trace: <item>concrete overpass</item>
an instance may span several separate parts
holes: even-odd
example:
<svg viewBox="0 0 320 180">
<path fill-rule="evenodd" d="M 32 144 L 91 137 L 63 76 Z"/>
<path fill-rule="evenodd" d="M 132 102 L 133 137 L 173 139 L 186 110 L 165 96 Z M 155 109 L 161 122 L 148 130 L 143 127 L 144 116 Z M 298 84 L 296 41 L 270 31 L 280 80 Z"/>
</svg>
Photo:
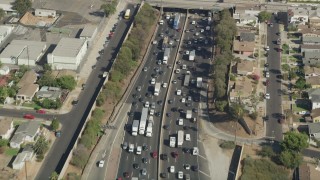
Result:
<svg viewBox="0 0 320 180">
<path fill-rule="evenodd" d="M 166 8 L 167 7 L 173 8 L 190 9 L 194 9 L 213 10 L 221 10 L 225 8 L 230 8 L 234 6 L 234 4 L 220 3 L 219 4 L 218 0 L 196 0 L 198 1 L 192 0 L 174 0 L 176 1 L 170 0 L 147 0 L 144 2 L 146 2 L 153 6 L 161 7 L 161 5 L 162 3 L 162 7 Z"/>
</svg>

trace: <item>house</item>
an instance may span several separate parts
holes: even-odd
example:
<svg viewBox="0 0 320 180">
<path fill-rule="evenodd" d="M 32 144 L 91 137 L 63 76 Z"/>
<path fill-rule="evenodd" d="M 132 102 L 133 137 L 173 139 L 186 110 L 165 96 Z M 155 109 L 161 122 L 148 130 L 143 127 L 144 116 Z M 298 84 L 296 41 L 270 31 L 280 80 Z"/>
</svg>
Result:
<svg viewBox="0 0 320 180">
<path fill-rule="evenodd" d="M 4 64 L 25 65 L 31 66 L 35 66 L 37 62 L 41 59 L 42 55 L 44 54 L 47 47 L 46 43 L 44 42 L 36 41 L 16 40 L 12 40 L 10 44 L 7 46 L 5 48 L 0 55 L 0 61 Z"/>
<path fill-rule="evenodd" d="M 302 59 L 304 65 L 307 66 L 315 66 L 320 65 L 320 52 L 307 52 L 309 51 L 305 52 L 304 53 L 303 52 L 304 56 Z"/>
<path fill-rule="evenodd" d="M 304 25 L 308 23 L 309 19 L 309 10 L 302 8 L 296 8 L 290 7 L 287 12 L 288 19 L 288 23 L 298 24 L 302 24 Z"/>
<path fill-rule="evenodd" d="M 93 40 L 97 33 L 97 27 L 93 25 L 89 24 L 87 24 L 83 29 L 81 33 L 79 38 L 82 39 L 83 39 L 87 40 L 88 46 L 90 46 L 92 41 Z"/>
<path fill-rule="evenodd" d="M 0 75 L 8 75 L 10 72 L 10 68 L 7 66 L 2 66 L 0 69 Z"/>
<path fill-rule="evenodd" d="M 313 109 L 310 115 L 310 116 L 312 120 L 311 122 L 314 123 L 316 123 L 320 122 L 320 108 L 316 109 Z"/>
<path fill-rule="evenodd" d="M 55 10 L 43 9 L 35 9 L 35 16 L 42 17 L 56 18 L 57 14 L 56 16 L 56 12 Z"/>
<path fill-rule="evenodd" d="M 308 133 L 310 138 L 315 138 L 320 140 L 320 122 L 316 122 L 318 123 L 308 123 Z"/>
<path fill-rule="evenodd" d="M 60 88 L 56 87 L 52 87 L 44 86 L 36 93 L 36 97 L 41 100 L 47 98 L 51 100 L 56 100 L 56 99 L 61 97 L 62 92 Z"/>
<path fill-rule="evenodd" d="M 253 87 L 250 79 L 246 77 L 239 77 L 241 78 L 237 78 L 235 83 L 232 85 L 230 94 L 229 99 L 230 97 L 230 102 L 235 102 L 239 100 L 239 99 L 244 103 L 248 103 L 252 100 L 250 100 L 250 96 L 252 95 Z"/>
<path fill-rule="evenodd" d="M 320 108 L 320 89 L 318 88 L 314 89 L 312 89 L 308 90 L 308 95 L 309 99 L 311 102 L 312 106 L 312 110 Z"/>
<path fill-rule="evenodd" d="M 310 168 L 307 164 L 306 162 L 303 162 L 298 168 L 299 173 L 297 174 L 299 175 L 298 179 L 301 180 L 311 180 L 311 173 Z"/>
<path fill-rule="evenodd" d="M 253 26 L 254 27 L 256 27 L 258 20 L 257 15 L 259 14 L 260 10 L 258 9 L 249 9 L 245 7 L 237 7 L 235 10 L 234 14 L 233 12 L 233 17 L 235 20 L 238 26 L 249 25 L 249 24 Z"/>
<path fill-rule="evenodd" d="M 25 73 L 18 83 L 17 84 L 18 87 L 21 88 L 26 85 L 33 84 L 37 81 L 37 74 L 33 71 L 32 70 L 25 72 Z"/>
<path fill-rule="evenodd" d="M 87 51 L 88 46 L 87 44 L 87 40 L 83 39 L 69 38 L 62 38 L 57 45 L 53 52 L 48 54 L 47 56 L 47 60 L 48 64 L 50 64 L 53 70 L 69 69 L 70 70 L 77 70 L 79 66 Z"/>
<path fill-rule="evenodd" d="M 302 34 L 301 38 L 302 44 L 309 45 L 319 45 L 320 43 L 320 32 L 318 30 L 314 29 L 306 28 L 308 29 L 303 29 L 300 31 L 298 31 Z"/>
<path fill-rule="evenodd" d="M 10 141 L 10 147 L 15 148 L 20 148 L 20 145 L 24 142 L 33 142 L 40 131 L 40 123 L 36 121 L 29 121 L 24 123 L 23 123 L 18 127 Z"/>
<path fill-rule="evenodd" d="M 320 76 L 320 68 L 307 66 L 302 67 L 304 68 L 305 78 L 306 79 L 310 78 L 311 77 L 315 77 Z"/>
<path fill-rule="evenodd" d="M 36 93 L 39 89 L 39 85 L 37 84 L 29 84 L 27 85 L 26 85 L 19 89 L 17 94 L 16 95 L 16 100 L 22 101 L 24 102 L 28 102 L 32 101 L 33 98 Z"/>
<path fill-rule="evenodd" d="M 253 72 L 253 68 L 254 64 L 253 61 L 242 60 L 241 62 L 237 63 L 237 74 L 243 76 L 251 75 Z"/>
<path fill-rule="evenodd" d="M 1 25 L 0 28 L 0 45 L 5 39 L 6 41 L 6 39 L 12 32 L 14 28 L 14 26 Z"/>
<path fill-rule="evenodd" d="M 253 55 L 255 47 L 255 42 L 248 42 L 244 41 L 234 40 L 233 45 L 233 49 L 234 47 L 233 51 L 238 54 L 245 55 L 243 56 L 248 56 L 248 57 Z"/>
<path fill-rule="evenodd" d="M 0 135 L 1 139 L 10 139 L 11 136 L 14 130 L 13 121 L 14 120 L 3 117 L 0 117 Z"/>
<path fill-rule="evenodd" d="M 300 48 L 301 53 L 308 52 L 306 51 L 311 52 L 319 52 L 320 50 L 320 44 L 318 45 L 301 44 L 300 47 Z"/>
<path fill-rule="evenodd" d="M 306 79 L 306 84 L 310 84 L 311 86 L 311 88 L 320 88 L 320 77 L 316 76 L 312 76 L 314 77 L 310 77 Z"/>
<path fill-rule="evenodd" d="M 25 164 L 26 161 L 31 161 L 34 156 L 34 151 L 32 147 L 33 146 L 27 145 L 16 157 L 12 164 L 12 168 L 16 170 L 19 170 L 23 168 Z"/>
<path fill-rule="evenodd" d="M 309 13 L 309 24 L 311 28 L 320 27 L 320 10 L 318 9 L 315 10 Z"/>
<path fill-rule="evenodd" d="M 255 41 L 255 34 L 252 32 L 240 32 L 239 35 L 239 39 L 240 41 L 253 42 Z"/>
<path fill-rule="evenodd" d="M 3 9 L 6 14 L 18 14 L 15 12 L 17 11 L 12 8 L 13 7 L 13 3 L 17 0 L 0 0 L 0 8 Z"/>
</svg>

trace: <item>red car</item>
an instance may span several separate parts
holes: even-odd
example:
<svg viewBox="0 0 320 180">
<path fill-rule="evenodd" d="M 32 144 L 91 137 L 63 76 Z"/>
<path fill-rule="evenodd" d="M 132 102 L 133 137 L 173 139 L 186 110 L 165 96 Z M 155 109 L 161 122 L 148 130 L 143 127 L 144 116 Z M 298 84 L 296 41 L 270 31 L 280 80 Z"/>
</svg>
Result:
<svg viewBox="0 0 320 180">
<path fill-rule="evenodd" d="M 174 151 L 176 152 L 172 152 L 172 156 L 175 158 L 179 157 L 178 156 L 178 152 Z"/>
<path fill-rule="evenodd" d="M 153 159 L 154 158 L 157 158 L 158 156 L 158 154 L 155 150 L 152 154 Z"/>
<path fill-rule="evenodd" d="M 46 114 L 46 111 L 42 109 L 40 109 L 36 111 L 37 113 L 42 114 Z"/>
<path fill-rule="evenodd" d="M 29 114 L 25 114 L 23 117 L 26 119 L 34 119 L 35 117 L 33 115 Z"/>
</svg>

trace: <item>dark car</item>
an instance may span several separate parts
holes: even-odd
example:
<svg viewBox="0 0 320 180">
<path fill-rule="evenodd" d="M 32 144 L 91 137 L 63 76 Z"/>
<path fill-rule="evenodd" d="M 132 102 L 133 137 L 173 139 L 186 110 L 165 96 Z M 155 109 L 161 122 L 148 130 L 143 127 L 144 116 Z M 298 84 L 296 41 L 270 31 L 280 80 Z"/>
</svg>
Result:
<svg viewBox="0 0 320 180">
<path fill-rule="evenodd" d="M 145 144 L 143 144 L 142 148 L 144 151 L 148 151 L 149 149 L 149 147 Z"/>
<path fill-rule="evenodd" d="M 123 174 L 124 178 L 129 178 L 130 177 L 128 172 L 124 172 Z"/>
<path fill-rule="evenodd" d="M 162 160 L 168 160 L 168 155 L 166 154 L 162 154 L 161 156 Z"/>
<path fill-rule="evenodd" d="M 142 97 L 140 98 L 139 99 L 140 102 L 144 102 L 144 100 Z"/>
<path fill-rule="evenodd" d="M 132 101 L 132 106 L 136 106 L 137 104 L 137 102 L 135 100 L 133 103 Z"/>
<path fill-rule="evenodd" d="M 134 116 L 134 112 L 130 112 L 128 113 L 129 117 L 133 117 Z"/>
<path fill-rule="evenodd" d="M 167 178 L 167 173 L 164 172 L 160 174 L 161 178 Z"/>
<path fill-rule="evenodd" d="M 145 164 L 149 163 L 148 162 L 148 158 L 147 157 L 143 157 L 145 158 L 142 158 L 142 162 Z"/>
<path fill-rule="evenodd" d="M 169 125 L 165 125 L 162 127 L 166 130 L 168 130 L 170 126 Z"/>
<path fill-rule="evenodd" d="M 194 107 L 193 112 L 197 113 L 199 111 L 197 110 L 199 109 L 195 108 Z"/>
<path fill-rule="evenodd" d="M 196 165 L 192 167 L 192 170 L 197 172 L 199 170 L 198 165 L 197 167 Z"/>
<path fill-rule="evenodd" d="M 135 100 L 138 96 L 137 94 L 133 94 L 132 96 Z"/>
<path fill-rule="evenodd" d="M 168 103 L 171 104 L 173 103 L 173 100 L 168 100 Z"/>
<path fill-rule="evenodd" d="M 77 105 L 79 101 L 80 100 L 73 100 L 72 103 L 72 105 Z"/>
<path fill-rule="evenodd" d="M 161 112 L 159 112 L 155 113 L 156 116 L 159 117 L 161 116 Z"/>
<path fill-rule="evenodd" d="M 152 96 L 152 93 L 148 92 L 147 92 L 145 96 L 149 98 L 153 97 Z"/>
<path fill-rule="evenodd" d="M 183 128 L 185 131 L 189 130 L 189 127 L 188 126 L 184 126 Z"/>
<path fill-rule="evenodd" d="M 171 117 L 171 113 L 167 112 L 169 113 L 166 113 L 167 118 L 168 117 Z"/>
<path fill-rule="evenodd" d="M 173 158 L 178 158 L 178 154 L 179 155 L 177 151 L 172 152 L 171 154 Z"/>
<path fill-rule="evenodd" d="M 138 163 L 134 163 L 133 166 L 134 169 L 139 169 L 140 168 Z"/>
<path fill-rule="evenodd" d="M 159 105 L 163 105 L 163 101 L 161 100 L 159 100 L 158 103 Z"/>
<path fill-rule="evenodd" d="M 62 133 L 61 131 L 56 131 L 55 133 L 56 137 L 61 137 Z"/>
</svg>

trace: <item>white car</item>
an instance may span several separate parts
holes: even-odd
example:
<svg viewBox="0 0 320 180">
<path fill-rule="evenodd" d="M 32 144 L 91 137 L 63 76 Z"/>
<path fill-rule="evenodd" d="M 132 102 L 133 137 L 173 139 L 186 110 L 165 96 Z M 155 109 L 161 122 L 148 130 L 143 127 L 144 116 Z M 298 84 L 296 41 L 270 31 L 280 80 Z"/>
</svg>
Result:
<svg viewBox="0 0 320 180">
<path fill-rule="evenodd" d="M 152 40 L 152 44 L 155 44 L 153 45 L 157 44 L 157 42 L 155 39 L 153 42 Z"/>
<path fill-rule="evenodd" d="M 154 109 L 152 109 L 149 111 L 149 115 L 154 115 Z"/>
<path fill-rule="evenodd" d="M 163 25 L 164 23 L 163 19 L 162 21 L 161 19 L 159 22 L 160 25 Z"/>
<path fill-rule="evenodd" d="M 181 95 L 181 90 L 177 90 L 176 93 L 177 95 Z"/>
<path fill-rule="evenodd" d="M 176 69 L 175 72 L 177 74 L 181 73 L 180 72 L 180 69 Z"/>
<path fill-rule="evenodd" d="M 187 99 L 188 101 L 192 101 L 192 97 L 190 96 L 188 96 Z"/>
<path fill-rule="evenodd" d="M 180 171 L 178 173 L 178 179 L 183 179 L 183 173 L 184 172 Z"/>
<path fill-rule="evenodd" d="M 270 94 L 268 93 L 265 94 L 265 99 L 270 99 Z"/>
<path fill-rule="evenodd" d="M 191 24 L 194 25 L 196 24 L 196 21 L 192 21 Z"/>
<path fill-rule="evenodd" d="M 98 164 L 98 167 L 103 168 L 101 167 L 105 167 L 104 166 L 105 161 L 104 160 L 100 160 Z"/>
<path fill-rule="evenodd" d="M 187 68 L 187 67 L 184 63 L 182 66 L 183 71 L 184 70 L 188 69 Z"/>
<path fill-rule="evenodd" d="M 269 51 L 270 49 L 269 45 L 268 47 L 267 45 L 265 48 L 266 51 Z"/>
<path fill-rule="evenodd" d="M 203 33 L 204 31 L 204 29 L 201 29 L 200 32 Z"/>
<path fill-rule="evenodd" d="M 169 168 L 170 173 L 174 173 L 175 171 L 175 167 L 174 166 L 170 166 L 170 170 Z"/>
<path fill-rule="evenodd" d="M 188 55 L 190 54 L 190 51 L 186 51 L 185 54 Z"/>
<path fill-rule="evenodd" d="M 186 134 L 185 137 L 186 142 L 187 141 L 191 141 L 191 139 L 190 134 Z"/>
<path fill-rule="evenodd" d="M 186 101 L 185 97 L 184 99 L 183 97 L 181 100 L 182 103 L 185 103 Z"/>
<path fill-rule="evenodd" d="M 155 78 L 152 78 L 151 80 L 151 84 L 153 84 L 154 86 L 155 82 Z"/>
<path fill-rule="evenodd" d="M 196 147 L 193 147 L 192 155 L 193 154 L 194 155 L 198 155 L 199 151 L 200 150 Z"/>
<path fill-rule="evenodd" d="M 138 155 L 140 155 L 142 150 L 142 147 L 141 146 L 137 146 L 136 153 Z"/>
<path fill-rule="evenodd" d="M 149 101 L 146 101 L 145 103 L 145 107 L 148 108 L 149 108 L 150 104 L 149 105 Z"/>
<path fill-rule="evenodd" d="M 179 119 L 178 121 L 178 125 L 183 126 L 183 119 Z"/>
<path fill-rule="evenodd" d="M 171 40 L 169 42 L 170 45 L 173 45 L 174 42 Z"/>
<path fill-rule="evenodd" d="M 270 73 L 268 72 L 265 73 L 266 78 L 269 78 L 270 77 Z"/>
<path fill-rule="evenodd" d="M 161 59 L 160 61 L 159 59 L 157 62 L 158 65 L 161 65 L 162 63 Z"/>
<path fill-rule="evenodd" d="M 162 86 L 164 88 L 166 88 L 168 84 L 167 83 L 163 83 Z"/>
</svg>

